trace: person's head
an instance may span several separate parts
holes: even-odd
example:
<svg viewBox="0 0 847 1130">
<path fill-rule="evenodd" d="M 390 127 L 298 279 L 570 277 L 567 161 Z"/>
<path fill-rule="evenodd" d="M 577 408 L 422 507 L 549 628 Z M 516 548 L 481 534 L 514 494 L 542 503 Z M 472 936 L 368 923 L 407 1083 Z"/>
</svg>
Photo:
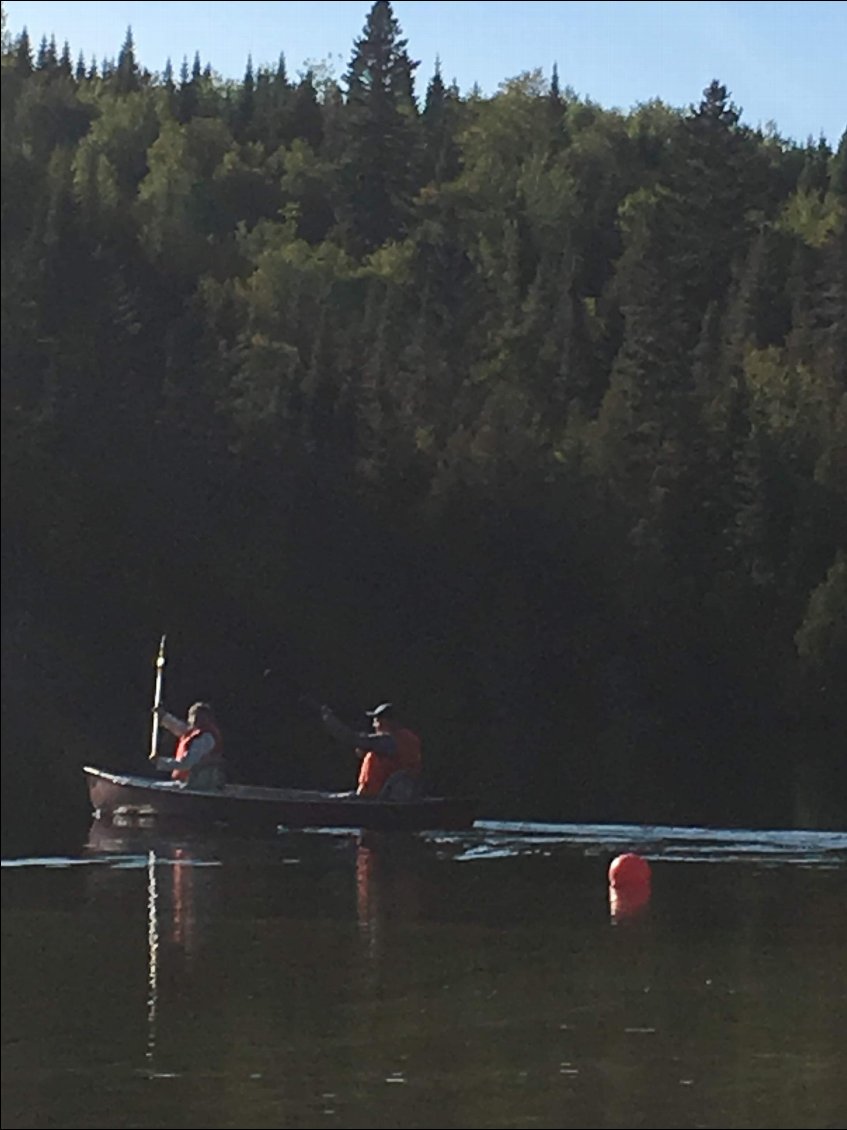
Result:
<svg viewBox="0 0 847 1130">
<path fill-rule="evenodd" d="M 385 702 L 378 705 L 374 710 L 366 712 L 372 720 L 373 729 L 375 733 L 388 732 L 397 726 L 397 720 L 396 709 L 392 703 Z"/>
<path fill-rule="evenodd" d="M 214 717 L 211 705 L 205 702 L 196 702 L 190 706 L 187 715 L 187 721 L 189 725 L 194 726 L 209 724 L 214 722 Z"/>
</svg>

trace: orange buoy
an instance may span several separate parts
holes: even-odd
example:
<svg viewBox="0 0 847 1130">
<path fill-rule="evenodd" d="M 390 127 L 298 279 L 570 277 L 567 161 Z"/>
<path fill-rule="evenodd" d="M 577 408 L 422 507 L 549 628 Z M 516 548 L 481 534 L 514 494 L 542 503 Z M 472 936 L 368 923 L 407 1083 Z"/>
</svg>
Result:
<svg viewBox="0 0 847 1130">
<path fill-rule="evenodd" d="M 650 903 L 650 889 L 648 885 L 638 887 L 621 889 L 609 886 L 609 907 L 612 920 L 619 921 L 637 917 Z"/>
<path fill-rule="evenodd" d="M 634 853 L 626 853 L 616 857 L 611 863 L 608 870 L 610 912 L 613 920 L 620 920 L 635 916 L 646 907 L 650 899 L 651 872 L 649 863 L 642 857 Z"/>
<path fill-rule="evenodd" d="M 634 853 L 625 853 L 614 858 L 609 866 L 608 877 L 609 885 L 613 890 L 622 891 L 649 890 L 651 878 L 650 866 L 646 859 Z"/>
</svg>

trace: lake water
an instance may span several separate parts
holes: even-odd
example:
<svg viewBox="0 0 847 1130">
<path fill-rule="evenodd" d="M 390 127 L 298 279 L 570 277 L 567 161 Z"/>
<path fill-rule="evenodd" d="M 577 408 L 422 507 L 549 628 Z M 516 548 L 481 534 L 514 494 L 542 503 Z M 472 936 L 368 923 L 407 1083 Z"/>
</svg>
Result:
<svg viewBox="0 0 847 1130">
<path fill-rule="evenodd" d="M 844 1127 L 847 1116 L 847 834 L 836 832 L 748 832 L 632 827 L 481 824 L 469 833 L 378 838 L 353 832 L 282 832 L 269 839 L 201 838 L 93 824 L 87 841 L 62 857 L 9 859 L 3 862 L 3 1128 L 200 1127 L 219 1128 Z M 606 873 L 612 857 L 635 849 L 652 861 L 652 893 L 641 907 L 610 904 Z"/>
</svg>

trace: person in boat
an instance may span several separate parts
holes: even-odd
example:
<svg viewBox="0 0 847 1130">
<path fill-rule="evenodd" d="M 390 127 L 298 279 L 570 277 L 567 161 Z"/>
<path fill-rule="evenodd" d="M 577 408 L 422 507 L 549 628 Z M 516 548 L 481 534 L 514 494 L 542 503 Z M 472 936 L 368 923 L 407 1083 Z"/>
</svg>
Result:
<svg viewBox="0 0 847 1130">
<path fill-rule="evenodd" d="M 196 702 L 189 708 L 185 722 L 160 707 L 157 711 L 161 725 L 178 739 L 174 757 L 158 757 L 155 762 L 156 769 L 171 770 L 172 779 L 192 789 L 222 790 L 226 782 L 222 738 L 211 707 L 208 703 Z"/>
<path fill-rule="evenodd" d="M 372 732 L 358 732 L 342 723 L 328 706 L 322 706 L 321 715 L 324 725 L 337 740 L 354 747 L 361 760 L 356 791 L 360 797 L 394 800 L 411 800 L 420 794 L 420 780 L 422 764 L 421 742 L 418 736 L 403 725 L 393 704 L 385 702 L 366 714 L 372 719 Z"/>
</svg>

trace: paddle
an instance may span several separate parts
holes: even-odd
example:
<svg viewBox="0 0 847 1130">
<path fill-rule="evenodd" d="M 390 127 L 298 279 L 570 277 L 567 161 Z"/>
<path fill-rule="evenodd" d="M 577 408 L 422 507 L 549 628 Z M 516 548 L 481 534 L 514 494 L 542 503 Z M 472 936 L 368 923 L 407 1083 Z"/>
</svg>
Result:
<svg viewBox="0 0 847 1130">
<path fill-rule="evenodd" d="M 298 703 L 306 709 L 320 713 L 324 701 L 316 699 L 312 694 L 304 693 L 299 682 L 286 672 L 277 671 L 271 668 L 266 668 L 263 672 L 263 679 L 286 684 L 296 698 Z"/>
<path fill-rule="evenodd" d="M 151 744 L 149 756 L 149 760 L 155 760 L 158 751 L 159 709 L 161 704 L 163 672 L 165 664 L 165 650 L 166 636 L 162 635 L 157 656 L 155 662 L 156 675 L 155 680 L 152 723 Z"/>
</svg>

